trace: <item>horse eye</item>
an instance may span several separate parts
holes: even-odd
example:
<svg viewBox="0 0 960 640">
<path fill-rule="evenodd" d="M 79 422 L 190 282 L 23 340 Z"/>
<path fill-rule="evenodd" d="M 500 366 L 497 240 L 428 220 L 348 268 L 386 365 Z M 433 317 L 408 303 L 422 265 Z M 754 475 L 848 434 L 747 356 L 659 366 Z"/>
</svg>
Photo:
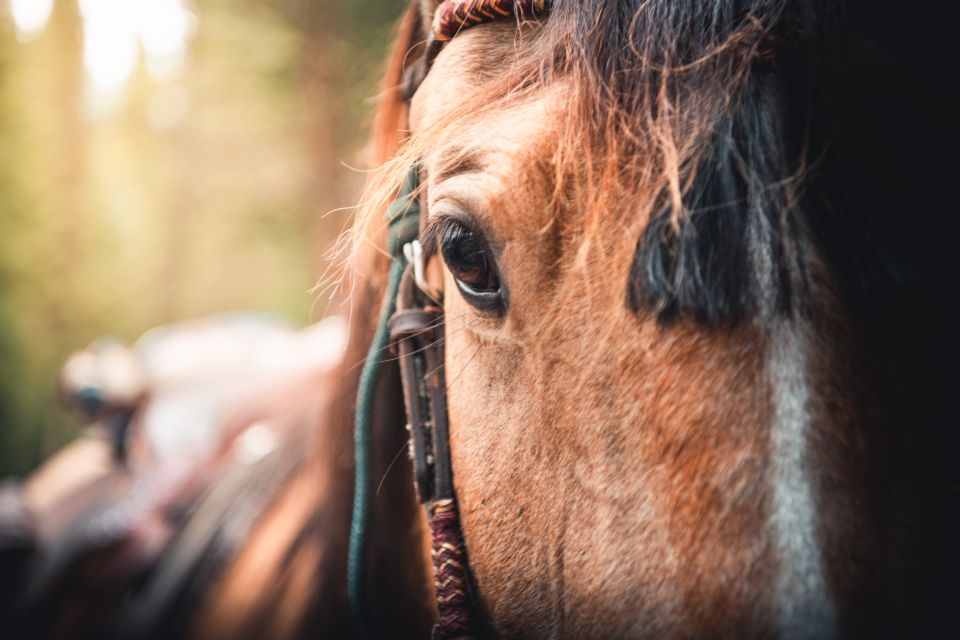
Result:
<svg viewBox="0 0 960 640">
<path fill-rule="evenodd" d="M 460 290 L 467 302 L 482 310 L 501 312 L 503 307 L 502 287 L 494 261 L 481 235 L 459 222 L 451 221 L 441 232 L 439 240 L 440 251 Z"/>
</svg>

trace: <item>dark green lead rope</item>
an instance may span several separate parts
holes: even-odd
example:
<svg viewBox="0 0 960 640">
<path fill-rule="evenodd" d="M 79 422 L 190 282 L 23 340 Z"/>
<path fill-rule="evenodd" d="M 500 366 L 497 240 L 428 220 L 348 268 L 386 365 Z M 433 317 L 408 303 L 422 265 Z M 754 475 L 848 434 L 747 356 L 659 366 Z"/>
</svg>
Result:
<svg viewBox="0 0 960 640">
<path fill-rule="evenodd" d="M 365 561 L 370 524 L 372 445 L 372 422 L 375 389 L 380 367 L 388 353 L 389 341 L 389 321 L 395 311 L 397 293 L 402 274 L 407 264 L 403 251 L 403 246 L 417 238 L 419 231 L 420 206 L 417 197 L 418 169 L 415 165 L 411 170 L 398 197 L 388 209 L 386 216 L 389 222 L 387 248 L 392 260 L 376 330 L 360 375 L 355 411 L 354 437 L 355 441 L 355 479 L 353 508 L 348 551 L 347 580 L 348 595 L 362 638 L 376 638 L 371 612 L 368 608 L 364 578 Z"/>
</svg>

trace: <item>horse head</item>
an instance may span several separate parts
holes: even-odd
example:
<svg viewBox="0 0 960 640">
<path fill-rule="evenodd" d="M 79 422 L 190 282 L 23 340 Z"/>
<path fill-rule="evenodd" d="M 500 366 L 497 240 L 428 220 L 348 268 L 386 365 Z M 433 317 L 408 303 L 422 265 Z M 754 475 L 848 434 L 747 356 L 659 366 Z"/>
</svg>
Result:
<svg viewBox="0 0 960 640">
<path fill-rule="evenodd" d="M 383 169 L 374 180 L 360 254 L 376 265 L 385 230 L 380 210 L 415 166 L 427 278 L 442 295 L 450 457 L 472 582 L 472 603 L 489 632 L 521 637 L 835 636 L 936 625 L 948 582 L 942 562 L 955 511 L 957 495 L 943 489 L 956 439 L 945 425 L 944 361 L 936 347 L 946 328 L 936 292 L 944 247 L 914 215 L 942 210 L 948 199 L 944 152 L 931 146 L 931 135 L 954 137 L 931 77 L 920 70 L 922 32 L 908 20 L 895 43 L 897 14 L 822 3 L 767 2 L 555 1 L 546 13 L 528 3 L 472 3 L 478 27 L 465 21 L 438 47 L 436 1 L 414 2 L 398 42 L 379 122 Z M 378 557 L 390 557 L 426 529 L 405 519 L 405 539 Z M 504 6 L 514 9 L 509 18 L 487 22 L 476 16 Z M 421 614 L 429 589 L 415 596 Z"/>
</svg>

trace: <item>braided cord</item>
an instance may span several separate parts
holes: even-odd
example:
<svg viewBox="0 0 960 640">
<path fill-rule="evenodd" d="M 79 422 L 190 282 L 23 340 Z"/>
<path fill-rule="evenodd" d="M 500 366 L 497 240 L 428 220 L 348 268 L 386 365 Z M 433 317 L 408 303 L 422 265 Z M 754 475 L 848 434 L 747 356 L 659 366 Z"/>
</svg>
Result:
<svg viewBox="0 0 960 640">
<path fill-rule="evenodd" d="M 549 9 L 550 0 L 445 0 L 438 8 L 434 17 L 433 36 L 436 40 L 443 41 L 449 40 L 462 30 L 479 24 L 513 16 L 518 18 L 533 17 Z"/>
<path fill-rule="evenodd" d="M 456 502 L 452 499 L 443 499 L 435 502 L 431 508 L 430 524 L 432 537 L 432 555 L 436 596 L 439 618 L 432 635 L 432 640 L 466 640 L 474 638 L 472 623 L 470 616 L 465 548 Z"/>
</svg>

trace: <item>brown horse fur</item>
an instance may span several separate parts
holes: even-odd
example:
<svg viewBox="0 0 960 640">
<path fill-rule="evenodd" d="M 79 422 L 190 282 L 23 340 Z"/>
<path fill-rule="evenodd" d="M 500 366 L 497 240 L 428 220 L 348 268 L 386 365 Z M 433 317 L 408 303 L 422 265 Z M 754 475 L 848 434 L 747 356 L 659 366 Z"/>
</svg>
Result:
<svg viewBox="0 0 960 640">
<path fill-rule="evenodd" d="M 938 275 L 948 191 L 946 150 L 957 140 L 950 97 L 937 89 L 943 41 L 924 32 L 938 27 L 917 7 L 777 2 L 558 1 L 542 24 L 487 24 L 459 35 L 440 54 L 408 111 L 398 93 L 404 67 L 415 62 L 434 0 L 411 4 L 391 58 L 375 135 L 375 158 L 384 165 L 372 180 L 354 236 L 349 285 L 352 334 L 348 356 L 320 427 L 315 464 L 290 487 L 202 609 L 201 635 L 351 634 L 344 575 L 352 480 L 350 427 L 358 373 L 370 339 L 387 268 L 382 212 L 411 164 L 421 162 L 427 220 L 438 234 L 441 218 L 471 218 L 487 237 L 509 297 L 505 315 L 482 314 L 462 298 L 447 270 L 444 279 L 452 460 L 479 612 L 491 634 L 507 637 L 860 637 L 931 633 L 947 621 L 957 589 L 955 445 L 944 382 L 956 367 L 943 352 L 949 336 Z M 433 616 L 422 522 L 414 503 L 409 464 L 399 452 L 404 438 L 394 372 L 380 380 L 375 477 L 385 480 L 375 499 L 368 583 L 376 624 L 386 636 L 425 637 Z M 270 606 L 249 604 L 250 594 L 269 594 Z"/>
</svg>

